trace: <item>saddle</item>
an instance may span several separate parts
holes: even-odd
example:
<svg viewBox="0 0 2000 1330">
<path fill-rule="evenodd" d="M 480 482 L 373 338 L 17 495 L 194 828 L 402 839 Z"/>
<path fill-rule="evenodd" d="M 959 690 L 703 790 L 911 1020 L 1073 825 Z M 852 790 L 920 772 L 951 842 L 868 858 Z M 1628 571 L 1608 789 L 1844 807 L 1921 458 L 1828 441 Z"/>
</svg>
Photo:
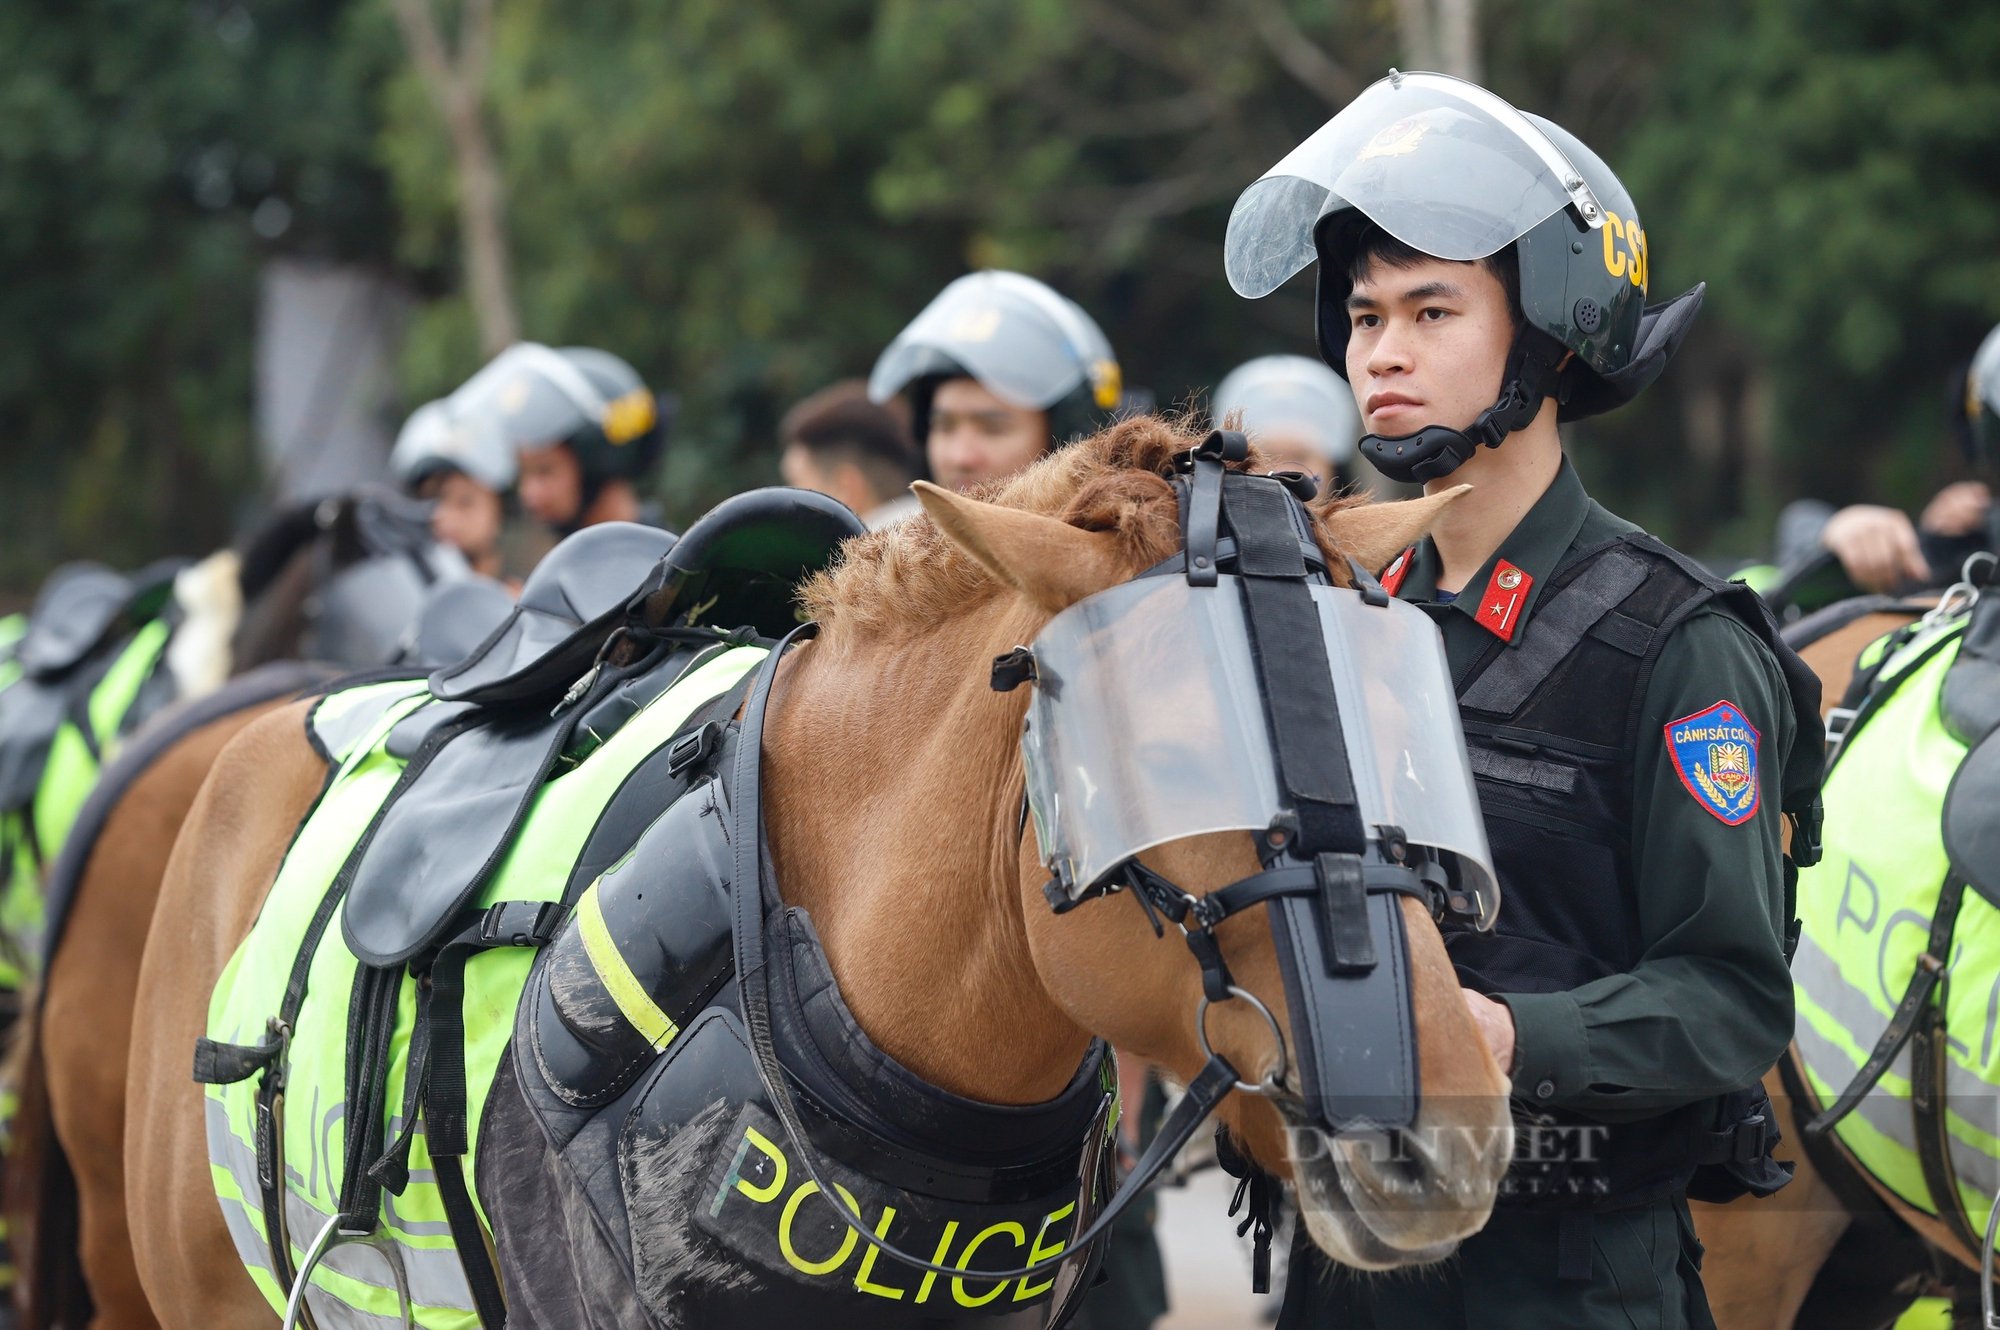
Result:
<svg viewBox="0 0 2000 1330">
<path fill-rule="evenodd" d="M 33 802 L 52 743 L 65 720 L 79 719 L 79 730 L 94 752 L 99 737 L 82 710 L 115 655 L 115 649 L 133 630 L 167 611 L 180 560 L 160 561 L 136 573 L 122 574 L 95 563 L 73 563 L 57 570 L 42 589 L 11 655 L 21 677 L 0 692 L 0 813 L 23 810 Z M 134 706 L 126 730 L 143 718 Z"/>
</svg>

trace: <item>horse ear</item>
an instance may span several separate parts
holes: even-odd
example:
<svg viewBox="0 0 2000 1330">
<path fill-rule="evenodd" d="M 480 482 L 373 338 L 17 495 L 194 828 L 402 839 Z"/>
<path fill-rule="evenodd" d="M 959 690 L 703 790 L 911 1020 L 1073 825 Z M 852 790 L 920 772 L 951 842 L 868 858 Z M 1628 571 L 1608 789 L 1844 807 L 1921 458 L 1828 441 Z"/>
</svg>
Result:
<svg viewBox="0 0 2000 1330">
<path fill-rule="evenodd" d="M 1356 504 L 1336 510 L 1320 519 L 1331 547 L 1350 556 L 1372 573 L 1378 572 L 1398 555 L 1427 533 L 1443 509 L 1473 488 L 1467 483 L 1435 494 L 1409 500 Z"/>
<path fill-rule="evenodd" d="M 1115 533 L 1085 530 L 1046 516 L 971 499 L 921 480 L 912 485 L 923 507 L 940 531 L 1003 583 L 1053 613 L 1126 579 Z"/>
</svg>

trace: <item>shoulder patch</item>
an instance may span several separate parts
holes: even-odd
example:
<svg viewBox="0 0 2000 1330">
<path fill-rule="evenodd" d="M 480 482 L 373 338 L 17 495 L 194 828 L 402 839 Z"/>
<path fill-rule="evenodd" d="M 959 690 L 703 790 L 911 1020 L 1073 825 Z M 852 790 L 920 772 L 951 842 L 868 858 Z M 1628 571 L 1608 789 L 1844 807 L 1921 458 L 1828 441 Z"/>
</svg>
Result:
<svg viewBox="0 0 2000 1330">
<path fill-rule="evenodd" d="M 1701 711 L 1667 723 L 1662 730 L 1669 755 L 1682 784 L 1702 807 L 1727 825 L 1743 824 L 1756 812 L 1760 801 L 1759 753 L 1761 734 L 1749 724 L 1738 704 L 1723 699 Z"/>
</svg>

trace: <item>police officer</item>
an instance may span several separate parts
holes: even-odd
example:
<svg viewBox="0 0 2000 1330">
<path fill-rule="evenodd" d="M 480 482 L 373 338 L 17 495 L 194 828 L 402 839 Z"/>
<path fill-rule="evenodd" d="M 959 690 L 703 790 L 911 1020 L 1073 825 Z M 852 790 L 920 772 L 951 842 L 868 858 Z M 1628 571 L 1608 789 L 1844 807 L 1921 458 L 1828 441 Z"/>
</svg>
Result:
<svg viewBox="0 0 2000 1330">
<path fill-rule="evenodd" d="M 1278 469 L 1302 470 L 1317 477 L 1324 492 L 1340 487 L 1348 478 L 1360 428 L 1352 394 L 1342 380 L 1320 360 L 1298 355 L 1271 355 L 1253 359 L 1231 371 L 1214 390 L 1210 414 L 1219 426 L 1234 420 Z"/>
<path fill-rule="evenodd" d="M 1693 320 L 1702 289 L 1644 308 L 1651 253 L 1633 201 L 1603 161 L 1567 132 L 1472 85 L 1432 74 L 1391 75 L 1365 93 L 1239 198 L 1228 235 L 1229 274 L 1239 293 L 1259 297 L 1317 258 L 1319 350 L 1350 382 L 1367 433 L 1359 449 L 1385 475 L 1436 491 L 1471 483 L 1428 538 L 1385 569 L 1385 586 L 1429 611 L 1444 638 L 1503 895 L 1494 930 L 1446 932 L 1468 1007 L 1512 1083 L 1518 1150 L 1490 1223 L 1446 1263 L 1389 1277 L 1330 1270 L 1314 1246 L 1298 1243 L 1281 1327 L 1709 1327 L 1685 1192 L 1700 1167 L 1727 1168 L 1728 1190 L 1782 1184 L 1743 1094 L 1786 1048 L 1793 1022 L 1781 808 L 1807 814 L 1818 769 L 1817 691 L 1749 591 L 1723 582 L 1590 499 L 1562 451 L 1557 424 L 1625 405 L 1657 376 Z"/>
<path fill-rule="evenodd" d="M 457 419 L 446 400 L 428 402 L 411 415 L 399 433 L 390 457 L 390 469 L 405 492 L 432 503 L 431 526 L 436 539 L 459 550 L 474 571 L 496 579 L 502 576 L 501 538 L 505 519 L 505 497 L 513 488 L 517 472 L 515 453 L 498 431 L 478 422 Z"/>
<path fill-rule="evenodd" d="M 1110 422 L 1124 397 L 1120 367 L 1103 332 L 1079 306 L 1033 278 L 1006 271 L 982 271 L 953 280 L 880 355 L 869 378 L 869 394 L 879 404 L 901 392 L 908 398 L 915 437 L 923 443 L 930 474 L 940 484 L 960 491 L 1014 474 L 1052 449 L 1094 432 Z"/>
<path fill-rule="evenodd" d="M 519 458 L 519 496 L 523 509 L 562 537 L 599 522 L 626 521 L 662 525 L 656 505 L 641 499 L 637 487 L 662 457 L 670 428 L 671 400 L 658 398 L 628 363 L 607 351 L 584 347 L 550 348 L 535 342 L 511 345 L 449 398 L 452 411 L 462 420 L 497 429 Z"/>
</svg>

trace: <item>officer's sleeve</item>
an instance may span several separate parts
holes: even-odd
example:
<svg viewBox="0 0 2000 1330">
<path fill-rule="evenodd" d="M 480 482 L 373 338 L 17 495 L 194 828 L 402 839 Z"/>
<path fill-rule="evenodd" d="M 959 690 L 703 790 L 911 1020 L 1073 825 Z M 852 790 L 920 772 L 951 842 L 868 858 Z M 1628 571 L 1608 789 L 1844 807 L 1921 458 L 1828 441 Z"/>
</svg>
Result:
<svg viewBox="0 0 2000 1330">
<path fill-rule="evenodd" d="M 1706 610 L 1688 619 L 1665 644 L 1645 696 L 1635 752 L 1633 870 L 1639 909 L 1641 961 L 1630 973 L 1612 975 L 1563 993 L 1499 995 L 1512 1009 L 1518 1031 L 1513 1093 L 1533 1105 L 1571 1108 L 1608 1120 L 1644 1117 L 1753 1083 L 1781 1056 L 1793 1029 L 1792 985 L 1783 953 L 1781 764 L 1796 726 L 1782 676 L 1768 649 L 1724 610 Z M 1755 734 L 1748 754 L 1731 745 L 1739 719 Z M 1738 779 L 1746 762 L 1755 790 L 1753 805 Z"/>
</svg>

